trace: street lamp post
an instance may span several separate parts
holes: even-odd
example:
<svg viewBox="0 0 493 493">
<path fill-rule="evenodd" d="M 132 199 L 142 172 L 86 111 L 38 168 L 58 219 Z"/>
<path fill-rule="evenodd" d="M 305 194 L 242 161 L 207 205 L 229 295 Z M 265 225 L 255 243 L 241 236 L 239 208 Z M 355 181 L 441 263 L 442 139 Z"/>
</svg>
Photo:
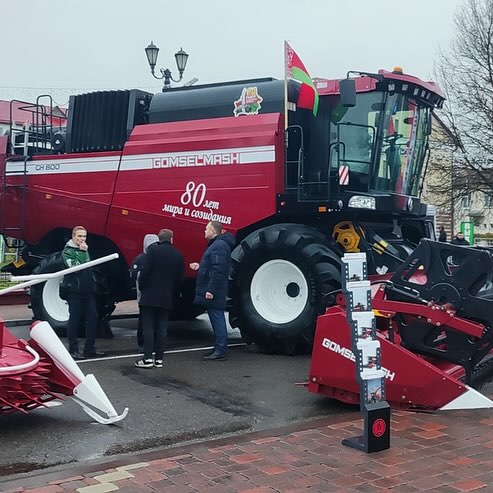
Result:
<svg viewBox="0 0 493 493">
<path fill-rule="evenodd" d="M 164 79 L 164 84 L 162 90 L 163 92 L 171 87 L 171 81 L 178 82 L 182 80 L 183 75 L 187 62 L 189 56 L 182 48 L 174 55 L 179 73 L 179 79 L 174 79 L 171 72 L 168 68 L 164 69 L 160 68 L 161 77 L 155 75 L 155 68 L 157 61 L 159 49 L 151 40 L 151 44 L 146 47 L 145 50 L 152 75 L 157 79 Z"/>
</svg>

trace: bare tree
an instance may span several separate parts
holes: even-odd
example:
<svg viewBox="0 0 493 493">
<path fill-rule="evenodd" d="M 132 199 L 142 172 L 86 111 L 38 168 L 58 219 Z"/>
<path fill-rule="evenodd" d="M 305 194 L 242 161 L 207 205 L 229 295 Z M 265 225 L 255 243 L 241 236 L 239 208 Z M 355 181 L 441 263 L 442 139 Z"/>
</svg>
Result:
<svg viewBox="0 0 493 493">
<path fill-rule="evenodd" d="M 493 0 L 465 0 L 463 6 L 457 11 L 455 19 L 456 35 L 448 50 L 439 52 L 439 58 L 435 65 L 436 76 L 446 95 L 447 100 L 440 116 L 448 128 L 447 144 L 440 140 L 435 143 L 435 148 L 452 143 L 454 148 L 453 167 L 442 171 L 451 175 L 449 197 L 457 198 L 469 192 L 483 192 L 490 195 L 493 191 Z M 441 182 L 437 186 L 443 194 L 445 182 Z M 433 190 L 429 190 L 438 194 L 439 189 Z"/>
</svg>

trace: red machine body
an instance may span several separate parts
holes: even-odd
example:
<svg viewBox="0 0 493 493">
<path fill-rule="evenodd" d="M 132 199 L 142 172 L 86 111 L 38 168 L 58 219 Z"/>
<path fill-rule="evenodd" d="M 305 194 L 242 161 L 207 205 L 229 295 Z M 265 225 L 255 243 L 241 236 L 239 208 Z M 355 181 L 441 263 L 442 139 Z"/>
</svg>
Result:
<svg viewBox="0 0 493 493">
<path fill-rule="evenodd" d="M 456 364 L 434 361 L 415 354 L 400 345 L 396 334 L 397 341 L 393 343 L 388 340 L 388 331 L 377 331 L 381 349 L 381 361 L 386 377 L 386 399 L 392 407 L 403 409 L 440 409 L 467 392 L 469 387 L 461 380 L 465 375 L 464 368 Z M 349 327 L 344 309 L 340 307 L 333 307 L 324 315 L 320 317 L 317 326 L 309 375 L 308 388 L 310 392 L 319 393 L 350 404 L 360 404 L 359 385 L 357 380 L 354 355 L 350 348 L 352 344 Z M 388 302 L 387 310 L 392 308 L 392 302 Z"/>
<path fill-rule="evenodd" d="M 385 375 L 386 399 L 393 408 L 441 410 L 486 407 L 493 407 L 493 402 L 471 387 L 492 378 L 493 344 L 490 328 L 492 303 L 491 278 L 492 257 L 489 251 L 457 247 L 423 240 L 413 253 L 394 274 L 372 280 L 372 308 L 376 318 L 376 334 L 380 345 L 381 365 Z M 345 298 L 339 294 L 337 304 L 318 318 L 308 384 L 309 392 L 319 393 L 355 405 L 360 402 L 360 390 L 352 347 L 351 332 L 346 313 Z M 449 264 L 453 256 L 458 264 Z"/>
<path fill-rule="evenodd" d="M 441 106 L 444 98 L 438 86 L 401 72 L 380 71 L 376 74 L 363 73 L 355 79 L 355 106 L 344 106 L 338 80 L 316 79 L 320 101 L 318 112 L 296 107 L 298 83 L 273 79 L 259 79 L 171 89 L 154 95 L 137 90 L 100 92 L 71 96 L 65 126 L 49 104 L 26 104 L 22 107 L 31 122 L 18 129 L 12 121 L 9 135 L 0 137 L 0 233 L 15 240 L 25 264 L 6 267 L 12 272 L 41 274 L 61 269 L 59 254 L 76 224 L 88 228 L 88 242 L 93 259 L 117 252 L 120 260 L 101 267 L 97 294 L 99 315 L 103 319 L 113 311 L 116 302 L 135 297 L 135 286 L 128 274 L 128 266 L 142 250 L 142 237 L 166 227 L 174 231 L 174 245 L 184 253 L 186 264 L 199 260 L 205 248 L 204 227 L 210 220 L 218 221 L 236 237 L 230 284 L 230 325 L 239 327 L 245 341 L 257 343 L 266 352 L 289 354 L 310 351 L 317 316 L 324 311 L 326 296 L 340 285 L 340 256 L 350 247 L 373 254 L 368 242 L 360 240 L 353 227 L 392 246 L 393 255 L 404 258 L 421 237 L 433 237 L 433 223 L 419 197 L 425 166 L 426 144 L 430 134 L 432 109 Z M 68 319 L 66 304 L 58 296 L 58 285 L 47 282 L 31 290 L 31 304 L 35 318 L 45 320 L 62 335 Z M 175 303 L 176 317 L 194 317 L 202 310 L 193 305 L 195 272 L 187 268 L 185 285 Z M 389 255 L 384 262 L 377 256 L 373 266 L 393 270 L 395 264 Z M 340 169 L 345 171 L 345 182 L 340 182 Z"/>
<path fill-rule="evenodd" d="M 25 204 L 5 209 L 5 225 L 21 224 L 23 210 L 30 218 L 35 210 L 38 221 L 26 221 L 22 231 L 24 241 L 34 244 L 39 243 L 47 233 L 68 222 L 75 224 L 89 224 L 91 233 L 106 237 L 119 246 L 129 264 L 142 250 L 142 238 L 146 231 L 154 231 L 166 226 L 175 232 L 175 243 L 189 261 L 199 259 L 204 249 L 203 231 L 204 223 L 212 216 L 234 233 L 238 230 L 276 213 L 276 195 L 282 191 L 283 177 L 283 120 L 279 114 L 267 114 L 245 119 L 226 118 L 136 126 L 121 152 L 105 152 L 38 156 L 27 162 L 27 174 L 24 173 L 24 161 L 9 163 L 8 173 L 9 187 L 4 201 L 12 203 L 21 186 L 26 186 Z"/>
</svg>

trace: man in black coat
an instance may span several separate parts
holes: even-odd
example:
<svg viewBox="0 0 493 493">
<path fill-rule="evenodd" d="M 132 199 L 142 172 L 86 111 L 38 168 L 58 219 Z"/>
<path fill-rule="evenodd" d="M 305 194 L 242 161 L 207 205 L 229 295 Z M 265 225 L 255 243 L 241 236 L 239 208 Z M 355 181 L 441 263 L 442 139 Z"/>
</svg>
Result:
<svg viewBox="0 0 493 493">
<path fill-rule="evenodd" d="M 158 234 L 159 242 L 147 250 L 140 272 L 139 281 L 141 292 L 139 304 L 142 320 L 144 347 L 144 354 L 143 359 L 136 361 L 135 366 L 139 368 L 162 367 L 164 351 L 167 338 L 167 325 L 169 314 L 173 304 L 173 296 L 180 288 L 184 280 L 184 257 L 173 245 L 173 232 L 168 229 L 163 229 Z M 153 363 L 152 356 L 153 350 L 155 354 Z"/>
<path fill-rule="evenodd" d="M 135 281 L 136 285 L 137 302 L 140 302 L 140 298 L 141 294 L 139 283 L 140 271 L 142 267 L 144 260 L 146 254 L 149 247 L 159 242 L 159 237 L 155 234 L 145 234 L 143 242 L 143 250 L 133 261 L 131 266 L 130 271 L 131 278 Z M 137 344 L 140 352 L 144 351 L 143 350 L 143 340 L 142 319 L 141 314 L 139 309 L 139 315 L 137 331 Z"/>
<path fill-rule="evenodd" d="M 451 241 L 450 243 L 453 245 L 466 246 L 470 246 L 469 242 L 465 239 L 463 232 L 459 231 Z M 463 256 L 459 255 L 456 255 L 452 256 L 452 260 L 454 265 L 460 265 L 462 260 L 463 260 Z"/>
<path fill-rule="evenodd" d="M 459 231 L 460 232 L 457 232 L 455 237 L 451 240 L 451 244 L 455 245 L 470 246 L 470 244 L 465 238 L 463 232 Z"/>
<path fill-rule="evenodd" d="M 210 241 L 199 263 L 194 262 L 189 265 L 192 270 L 198 270 L 194 303 L 206 307 L 215 336 L 214 351 L 204 356 L 203 360 L 225 360 L 227 345 L 227 329 L 225 317 L 226 301 L 229 273 L 231 265 L 231 251 L 235 244 L 235 239 L 231 233 L 222 233 L 222 225 L 218 222 L 212 221 L 207 224 L 205 231 L 205 238 Z"/>
</svg>

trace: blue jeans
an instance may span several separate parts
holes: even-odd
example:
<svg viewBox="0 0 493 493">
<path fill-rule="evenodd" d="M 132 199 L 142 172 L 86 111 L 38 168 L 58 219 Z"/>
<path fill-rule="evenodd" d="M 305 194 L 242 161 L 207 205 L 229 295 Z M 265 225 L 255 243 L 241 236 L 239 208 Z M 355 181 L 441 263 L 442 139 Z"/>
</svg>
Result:
<svg viewBox="0 0 493 493">
<path fill-rule="evenodd" d="M 67 336 L 70 353 L 75 353 L 79 351 L 78 338 L 79 325 L 83 319 L 85 323 L 85 343 L 84 352 L 90 353 L 95 351 L 95 339 L 98 320 L 98 315 L 94 297 L 90 295 L 86 296 L 71 294 L 67 300 L 69 308 L 69 320 L 67 326 Z"/>
<path fill-rule="evenodd" d="M 227 349 L 227 329 L 224 311 L 225 310 L 208 308 L 207 310 L 208 314 L 215 336 L 214 352 L 224 355 Z"/>
</svg>

